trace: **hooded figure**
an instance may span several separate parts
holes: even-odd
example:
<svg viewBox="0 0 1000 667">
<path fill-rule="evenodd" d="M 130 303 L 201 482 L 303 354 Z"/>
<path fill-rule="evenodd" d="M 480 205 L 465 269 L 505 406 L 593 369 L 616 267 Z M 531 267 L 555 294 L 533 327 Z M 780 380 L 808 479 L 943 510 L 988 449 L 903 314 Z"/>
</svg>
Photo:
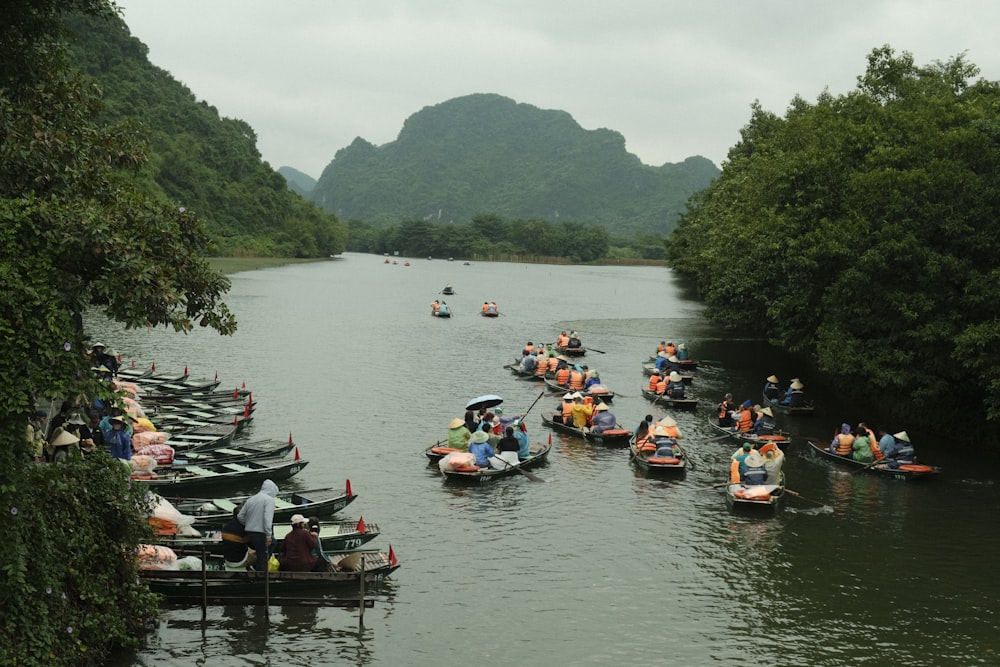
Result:
<svg viewBox="0 0 1000 667">
<path fill-rule="evenodd" d="M 269 553 L 271 549 L 273 538 L 273 518 L 275 507 L 275 499 L 278 492 L 278 487 L 272 480 L 266 479 L 262 484 L 259 492 L 247 500 L 239 512 L 237 518 L 244 525 L 250 546 L 259 554 L 254 566 L 257 571 L 264 571 L 267 567 Z"/>
</svg>

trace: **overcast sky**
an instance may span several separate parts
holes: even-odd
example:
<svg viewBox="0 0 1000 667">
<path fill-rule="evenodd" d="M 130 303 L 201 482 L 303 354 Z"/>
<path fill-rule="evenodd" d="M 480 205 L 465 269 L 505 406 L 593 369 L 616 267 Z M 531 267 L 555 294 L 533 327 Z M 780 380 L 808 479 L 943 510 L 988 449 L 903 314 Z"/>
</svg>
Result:
<svg viewBox="0 0 1000 667">
<path fill-rule="evenodd" d="M 604 0 L 462 0 L 118 0 L 132 34 L 148 46 L 151 63 L 166 70 L 226 117 L 245 119 L 257 132 L 259 152 L 275 168 L 289 165 L 317 178 L 338 151 L 359 136 L 379 146 L 395 140 L 405 119 L 425 107 L 473 93 L 496 93 L 540 108 L 565 110 L 585 129 L 608 128 L 624 135 L 627 150 L 653 166 L 701 154 L 720 166 L 757 100 L 768 110 L 782 115 L 796 93 L 811 102 L 826 88 L 835 96 L 853 89 L 871 50 L 884 44 L 912 53 L 919 66 L 965 53 L 987 79 L 1000 81 L 1000 51 L 997 47 L 1000 5 L 996 0 L 718 0 Z"/>
</svg>

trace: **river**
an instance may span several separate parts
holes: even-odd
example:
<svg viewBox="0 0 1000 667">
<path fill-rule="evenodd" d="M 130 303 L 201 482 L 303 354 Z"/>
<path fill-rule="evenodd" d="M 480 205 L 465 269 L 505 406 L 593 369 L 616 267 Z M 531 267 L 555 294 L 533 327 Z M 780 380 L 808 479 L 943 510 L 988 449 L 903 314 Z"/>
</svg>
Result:
<svg viewBox="0 0 1000 667">
<path fill-rule="evenodd" d="M 348 253 L 344 259 L 234 274 L 227 302 L 239 318 L 239 331 L 230 338 L 200 329 L 187 336 L 164 330 L 127 331 L 88 321 L 88 329 L 124 356 L 166 370 L 188 367 L 192 377 L 221 377 L 223 389 L 245 383 L 259 403 L 250 438 L 294 438 L 309 466 L 282 488 L 340 487 L 348 477 L 359 498 L 341 516 L 377 523 L 382 533 L 370 546 L 394 550 L 402 565 L 358 624 L 357 611 L 333 608 L 210 607 L 205 625 L 199 609 L 166 608 L 143 650 L 119 659 L 119 665 L 605 665 L 609 664 L 960 665 L 1000 665 L 1000 578 L 990 571 L 1000 555 L 995 474 L 925 434 L 910 432 L 921 460 L 945 468 L 939 479 L 912 483 L 847 472 L 806 452 L 805 435 L 829 440 L 837 424 L 879 418 L 829 391 L 793 358 L 774 350 L 754 333 L 734 338 L 702 318 L 702 308 L 668 270 L 662 268 L 555 266 L 414 259 L 386 265 L 381 257 Z M 601 449 L 555 434 L 549 463 L 533 471 L 544 484 L 517 475 L 470 489 L 447 484 L 421 453 L 475 395 L 500 393 L 507 411 L 524 411 L 540 393 L 537 383 L 520 381 L 503 368 L 527 341 L 552 341 L 562 329 L 575 329 L 592 351 L 585 358 L 617 396 L 611 410 L 630 428 L 652 409 L 639 391 L 645 382 L 640 366 L 663 338 L 685 342 L 694 358 L 719 362 L 699 370 L 691 388 L 702 401 L 697 411 L 675 415 L 697 468 L 678 479 L 647 478 L 630 465 L 627 450 Z M 764 378 L 774 372 L 783 381 L 800 376 L 819 407 L 811 418 L 777 417 L 794 438 L 786 457 L 787 487 L 801 494 L 768 518 L 730 514 L 720 490 L 708 488 L 724 479 L 735 443 L 714 439 L 706 423 L 723 392 L 758 401 Z M 450 319 L 431 318 L 428 306 L 447 282 L 458 292 L 445 298 L 455 315 Z M 526 419 L 531 438 L 549 437 L 538 416 L 559 402 L 545 396 Z M 497 301 L 503 316 L 490 320 L 477 314 L 484 300 Z"/>
</svg>

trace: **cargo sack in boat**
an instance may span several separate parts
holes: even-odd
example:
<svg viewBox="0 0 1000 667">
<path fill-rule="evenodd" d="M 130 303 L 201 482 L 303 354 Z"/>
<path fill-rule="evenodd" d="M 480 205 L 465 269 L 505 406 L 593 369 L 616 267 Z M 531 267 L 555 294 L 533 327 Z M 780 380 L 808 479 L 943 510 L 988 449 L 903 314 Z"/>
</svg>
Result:
<svg viewBox="0 0 1000 667">
<path fill-rule="evenodd" d="M 475 455 L 469 452 L 461 451 L 450 453 L 440 460 L 438 464 L 441 471 L 452 471 L 465 468 L 476 468 L 476 459 Z"/>
<path fill-rule="evenodd" d="M 280 568 L 280 562 L 276 556 L 272 554 L 268 561 L 268 572 L 278 572 Z"/>
<path fill-rule="evenodd" d="M 169 501 L 157 495 L 153 494 L 156 503 L 149 518 L 149 523 L 153 526 L 155 534 L 173 534 L 198 537 L 201 533 L 192 527 L 196 518 L 182 513 L 175 508 Z M 171 532 L 159 532 L 161 531 L 173 531 Z"/>
<path fill-rule="evenodd" d="M 144 445 L 136 449 L 134 453 L 138 455 L 152 456 L 158 465 L 168 465 L 172 464 L 174 460 L 175 450 L 167 444 L 153 444 L 151 445 Z"/>
<path fill-rule="evenodd" d="M 138 449 L 148 445 L 161 444 L 165 444 L 168 438 L 168 434 L 164 432 L 152 431 L 141 432 L 133 433 L 132 440 L 133 448 Z"/>
<path fill-rule="evenodd" d="M 153 545 L 146 544 L 138 546 L 137 557 L 140 568 L 144 570 L 176 570 L 178 558 L 175 552 L 168 547 L 160 545 Z"/>
<path fill-rule="evenodd" d="M 131 459 L 133 474 L 144 475 L 152 475 L 154 472 L 157 464 L 154 457 L 146 455 L 133 455 Z"/>
</svg>

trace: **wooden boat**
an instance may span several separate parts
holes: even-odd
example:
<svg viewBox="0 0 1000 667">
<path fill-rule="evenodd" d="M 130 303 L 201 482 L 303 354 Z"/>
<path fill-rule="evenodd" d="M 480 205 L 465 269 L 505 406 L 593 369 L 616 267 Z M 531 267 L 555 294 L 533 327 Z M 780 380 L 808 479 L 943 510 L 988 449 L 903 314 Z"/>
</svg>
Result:
<svg viewBox="0 0 1000 667">
<path fill-rule="evenodd" d="M 158 428 L 162 427 L 165 432 L 182 432 L 210 426 L 233 425 L 236 429 L 236 434 L 239 435 L 252 418 L 245 418 L 241 415 L 215 415 L 207 413 L 203 418 L 185 417 L 180 419 L 158 418 L 156 424 Z"/>
<path fill-rule="evenodd" d="M 459 451 L 467 451 L 467 449 L 460 449 L 451 447 L 447 445 L 447 440 L 443 440 L 435 443 L 424 450 L 424 454 L 428 459 L 430 463 L 435 463 L 439 461 L 448 454 Z"/>
<path fill-rule="evenodd" d="M 772 400 L 766 394 L 762 394 L 763 401 L 763 405 L 771 407 L 773 411 L 788 415 L 805 414 L 812 414 L 815 410 L 814 402 L 807 400 L 804 405 L 798 406 L 782 405 L 780 400 Z"/>
<path fill-rule="evenodd" d="M 360 521 L 321 523 L 319 538 L 320 549 L 325 552 L 343 551 L 357 549 L 380 535 L 380 531 L 377 524 Z M 203 552 L 218 556 L 223 555 L 222 531 L 219 527 L 202 531 L 201 537 L 193 537 L 174 535 L 158 537 L 155 543 L 172 548 L 178 554 L 199 555 Z M 276 520 L 273 525 L 274 538 L 279 544 L 293 529 L 289 523 L 280 523 Z"/>
<path fill-rule="evenodd" d="M 443 470 L 442 472 L 448 481 L 477 484 L 487 482 L 500 477 L 512 476 L 521 476 L 518 470 L 526 470 L 536 467 L 546 460 L 553 445 L 546 443 L 531 443 L 528 448 L 531 454 L 529 458 L 521 460 L 519 464 L 500 467 L 496 469 L 490 468 L 477 468 L 473 470 Z"/>
<path fill-rule="evenodd" d="M 454 288 L 449 285 L 450 286 L 446 286 L 442 289 L 441 294 L 448 295 L 454 295 L 455 293 Z"/>
<path fill-rule="evenodd" d="M 151 411 L 145 411 L 148 417 L 155 422 L 167 420 L 181 421 L 187 419 L 203 419 L 207 417 L 228 417 L 230 421 L 235 417 L 249 418 L 255 410 L 255 405 L 247 404 L 241 407 L 234 405 L 230 406 L 226 405 L 189 404 L 185 406 L 158 406 Z"/>
<path fill-rule="evenodd" d="M 495 312 L 483 311 L 481 309 L 480 314 L 484 317 L 494 318 L 499 317 L 499 312 Z"/>
<path fill-rule="evenodd" d="M 785 478 L 783 470 L 779 477 L 778 484 L 749 486 L 740 483 L 728 484 L 725 489 L 726 505 L 732 511 L 775 511 L 785 496 Z"/>
<path fill-rule="evenodd" d="M 595 403 L 602 401 L 609 403 L 613 401 L 615 396 L 614 392 L 608 390 L 602 391 L 592 391 L 578 390 L 583 397 L 591 397 Z M 571 390 L 566 386 L 557 384 L 553 378 L 544 378 L 545 384 L 550 391 L 556 392 L 564 394 L 568 392 L 577 390 Z"/>
<path fill-rule="evenodd" d="M 147 485 L 150 489 L 162 495 L 199 488 L 216 488 L 226 485 L 240 485 L 247 486 L 258 485 L 265 479 L 276 481 L 287 479 L 297 474 L 309 464 L 307 459 L 263 459 L 232 463 L 205 464 L 198 466 L 190 465 L 170 470 L 167 474 L 161 475 L 154 472 L 150 477 L 133 474 L 132 479 Z"/>
<path fill-rule="evenodd" d="M 221 597 L 229 600 L 240 598 L 259 600 L 265 596 L 265 585 L 269 596 L 279 599 L 282 595 L 309 593 L 320 595 L 332 592 L 358 589 L 363 578 L 366 583 L 377 583 L 383 580 L 400 566 L 390 546 L 389 553 L 378 551 L 360 551 L 326 554 L 332 563 L 328 572 L 283 572 L 225 571 L 222 557 L 210 555 L 204 560 L 206 570 L 168 570 L 140 569 L 140 577 L 149 585 L 150 590 L 171 600 L 185 600 L 200 601 L 204 595 L 210 599 Z M 362 555 L 364 559 L 364 570 L 358 563 Z"/>
<path fill-rule="evenodd" d="M 652 391 L 647 388 L 641 390 L 644 397 L 658 405 L 683 409 L 693 409 L 697 407 L 698 399 L 692 398 L 675 399 L 665 394 L 658 394 L 654 391 Z"/>
<path fill-rule="evenodd" d="M 235 443 L 225 447 L 203 449 L 195 448 L 176 453 L 173 463 L 168 465 L 158 465 L 156 469 L 157 474 L 163 474 L 175 468 L 179 468 L 189 465 L 202 465 L 210 463 L 221 463 L 270 458 L 281 458 L 290 452 L 295 445 L 291 440 L 285 441 L 274 439 L 268 439 L 243 443 Z"/>
<path fill-rule="evenodd" d="M 350 480 L 347 480 L 345 490 L 325 488 L 294 492 L 279 492 L 275 498 L 274 524 L 288 522 L 295 513 L 307 516 L 328 517 L 343 509 L 358 497 L 351 489 Z M 229 520 L 233 509 L 247 500 L 251 496 L 243 495 L 227 497 L 213 497 L 205 498 L 169 496 L 166 489 L 157 489 L 156 493 L 170 502 L 182 514 L 195 517 L 195 526 L 220 526 Z"/>
<path fill-rule="evenodd" d="M 139 402 L 145 405 L 197 403 L 222 404 L 236 403 L 245 404 L 249 399 L 252 403 L 252 395 L 250 391 L 238 388 L 232 391 L 226 390 L 218 390 L 174 393 L 161 391 L 157 389 L 145 391 L 138 396 Z"/>
<path fill-rule="evenodd" d="M 812 451 L 828 459 L 835 461 L 844 466 L 857 470 L 867 467 L 866 472 L 901 480 L 911 480 L 926 479 L 936 477 L 941 472 L 940 468 L 916 463 L 912 464 L 903 464 L 897 469 L 891 468 L 884 464 L 877 464 L 873 466 L 834 454 L 829 449 L 829 443 L 825 443 L 812 439 L 806 439 Z"/>
<path fill-rule="evenodd" d="M 645 363 L 642 365 L 644 376 L 649 377 L 657 373 L 654 363 Z M 678 373 L 681 377 L 683 382 L 688 384 L 692 383 L 694 379 L 694 375 L 688 372 L 682 371 Z"/>
<path fill-rule="evenodd" d="M 620 428 L 599 433 L 554 421 L 551 414 L 543 413 L 541 417 L 544 425 L 556 431 L 573 435 L 583 439 L 591 444 L 612 447 L 627 447 L 633 432 L 618 425 Z"/>
<path fill-rule="evenodd" d="M 568 357 L 575 357 L 584 356 L 586 353 L 586 347 L 581 347 L 557 346 L 555 348 L 558 353 Z"/>
<path fill-rule="evenodd" d="M 677 362 L 680 366 L 682 374 L 695 372 L 699 364 L 699 360 L 686 359 L 688 360 L 680 360 Z M 659 357 L 658 353 L 649 356 L 649 362 L 655 363 Z"/>
<path fill-rule="evenodd" d="M 446 307 L 442 307 L 435 311 L 432 307 L 431 312 L 432 316 L 442 318 L 451 318 L 451 311 Z"/>
<path fill-rule="evenodd" d="M 715 417 L 708 418 L 708 425 L 717 431 L 722 435 L 726 435 L 733 440 L 740 442 L 749 442 L 754 445 L 761 446 L 768 442 L 772 442 L 780 448 L 785 449 L 791 442 L 787 433 L 781 432 L 770 435 L 760 435 L 750 432 L 731 431 L 728 427 L 719 426 Z"/>
<path fill-rule="evenodd" d="M 510 370 L 512 374 L 523 380 L 543 380 L 547 378 L 548 374 L 538 375 L 532 372 L 526 372 L 521 369 L 519 363 L 513 363 L 504 365 L 504 368 Z"/>
<path fill-rule="evenodd" d="M 642 470 L 648 473 L 669 473 L 673 474 L 685 472 L 688 465 L 689 457 L 686 451 L 678 442 L 677 446 L 681 453 L 681 457 L 657 457 L 654 450 L 643 450 L 642 445 L 646 440 L 646 435 L 643 431 L 638 439 L 633 435 L 629 440 L 630 456 L 630 461 Z"/>
<path fill-rule="evenodd" d="M 118 371 L 118 379 L 122 381 L 132 382 L 137 384 L 141 382 L 144 386 L 152 386 L 159 383 L 175 383 L 187 381 L 189 375 L 186 367 L 183 372 L 161 371 L 157 372 L 154 367 L 144 369 L 136 367 L 121 367 Z"/>
<path fill-rule="evenodd" d="M 231 448 L 237 428 L 231 424 L 222 424 L 214 424 L 184 431 L 164 431 L 167 435 L 166 444 L 173 448 L 176 453 L 196 450 L 205 451 L 214 449 Z"/>
</svg>

